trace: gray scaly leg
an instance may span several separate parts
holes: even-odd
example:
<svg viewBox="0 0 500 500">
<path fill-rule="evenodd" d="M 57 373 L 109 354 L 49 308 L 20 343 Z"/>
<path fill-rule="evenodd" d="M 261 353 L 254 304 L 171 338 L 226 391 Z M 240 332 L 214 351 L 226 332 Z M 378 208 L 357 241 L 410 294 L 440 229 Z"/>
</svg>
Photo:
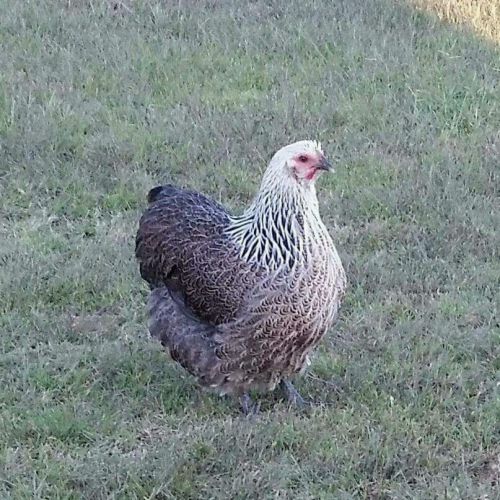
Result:
<svg viewBox="0 0 500 500">
<path fill-rule="evenodd" d="M 290 403 L 295 405 L 299 407 L 304 407 L 308 405 L 306 401 L 300 394 L 291 382 L 287 380 L 283 380 L 279 383 L 281 387 L 284 392 L 287 399 Z"/>
<path fill-rule="evenodd" d="M 240 404 L 242 412 L 247 416 L 252 415 L 258 415 L 260 408 L 260 402 L 254 403 L 248 393 L 244 393 L 239 399 Z"/>
</svg>

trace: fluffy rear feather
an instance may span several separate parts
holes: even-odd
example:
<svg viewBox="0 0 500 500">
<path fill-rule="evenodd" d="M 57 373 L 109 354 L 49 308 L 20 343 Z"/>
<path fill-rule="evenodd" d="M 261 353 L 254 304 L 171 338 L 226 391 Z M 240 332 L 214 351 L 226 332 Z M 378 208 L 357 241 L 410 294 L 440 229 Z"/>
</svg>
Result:
<svg viewBox="0 0 500 500">
<path fill-rule="evenodd" d="M 216 343 L 212 340 L 215 332 L 215 327 L 192 318 L 185 314 L 171 296 L 169 291 L 165 286 L 153 290 L 148 301 L 149 327 L 151 335 L 159 340 L 164 347 L 169 349 L 172 358 L 198 379 L 203 385 L 216 386 L 221 384 L 223 376 L 218 369 L 219 360 L 216 355 Z"/>
</svg>

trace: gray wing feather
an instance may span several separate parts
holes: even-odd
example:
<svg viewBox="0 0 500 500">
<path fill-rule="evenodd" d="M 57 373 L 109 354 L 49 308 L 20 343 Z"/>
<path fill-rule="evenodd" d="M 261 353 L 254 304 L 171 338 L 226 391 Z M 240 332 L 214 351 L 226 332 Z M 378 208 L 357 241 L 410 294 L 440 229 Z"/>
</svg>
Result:
<svg viewBox="0 0 500 500">
<path fill-rule="evenodd" d="M 225 233 L 230 221 L 229 213 L 220 205 L 202 194 L 167 185 L 153 189 L 149 195 L 150 205 L 141 218 L 136 239 L 136 256 L 139 261 L 141 275 L 150 284 L 151 288 L 166 286 L 175 290 L 173 297 L 197 317 L 206 322 L 217 324 L 234 318 L 247 290 L 244 284 L 251 274 L 246 264 L 241 261 L 238 249 Z"/>
</svg>

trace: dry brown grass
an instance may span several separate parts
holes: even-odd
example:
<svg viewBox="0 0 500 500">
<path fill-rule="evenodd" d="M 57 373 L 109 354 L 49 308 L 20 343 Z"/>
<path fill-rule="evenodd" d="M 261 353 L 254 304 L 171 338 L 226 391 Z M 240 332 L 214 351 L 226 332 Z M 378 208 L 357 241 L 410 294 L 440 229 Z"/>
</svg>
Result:
<svg viewBox="0 0 500 500">
<path fill-rule="evenodd" d="M 469 26 L 482 36 L 495 42 L 500 43 L 500 0 L 410 0 L 412 4 L 427 11 L 435 13 L 442 20 L 457 24 L 464 24 Z"/>
</svg>

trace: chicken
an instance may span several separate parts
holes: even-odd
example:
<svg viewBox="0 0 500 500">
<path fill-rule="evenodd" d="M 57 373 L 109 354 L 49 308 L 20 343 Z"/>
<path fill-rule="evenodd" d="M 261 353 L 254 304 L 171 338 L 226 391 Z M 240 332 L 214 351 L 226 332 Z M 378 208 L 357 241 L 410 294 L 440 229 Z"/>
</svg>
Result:
<svg viewBox="0 0 500 500">
<path fill-rule="evenodd" d="M 280 383 L 290 399 L 298 403 L 303 401 L 290 380 L 308 365 L 310 354 L 334 322 L 346 288 L 346 276 L 334 244 L 320 217 L 315 182 L 322 172 L 333 170 L 316 141 L 300 141 L 280 149 L 271 159 L 254 201 L 241 216 L 232 216 L 224 207 L 202 194 L 168 185 L 156 187 L 148 195 L 149 206 L 140 220 L 136 241 L 136 253 L 142 277 L 150 284 L 149 313 L 149 328 L 153 337 L 158 338 L 173 358 L 198 380 L 201 385 L 223 394 L 239 397 L 244 411 L 253 409 L 248 390 L 272 390 Z"/>
</svg>

